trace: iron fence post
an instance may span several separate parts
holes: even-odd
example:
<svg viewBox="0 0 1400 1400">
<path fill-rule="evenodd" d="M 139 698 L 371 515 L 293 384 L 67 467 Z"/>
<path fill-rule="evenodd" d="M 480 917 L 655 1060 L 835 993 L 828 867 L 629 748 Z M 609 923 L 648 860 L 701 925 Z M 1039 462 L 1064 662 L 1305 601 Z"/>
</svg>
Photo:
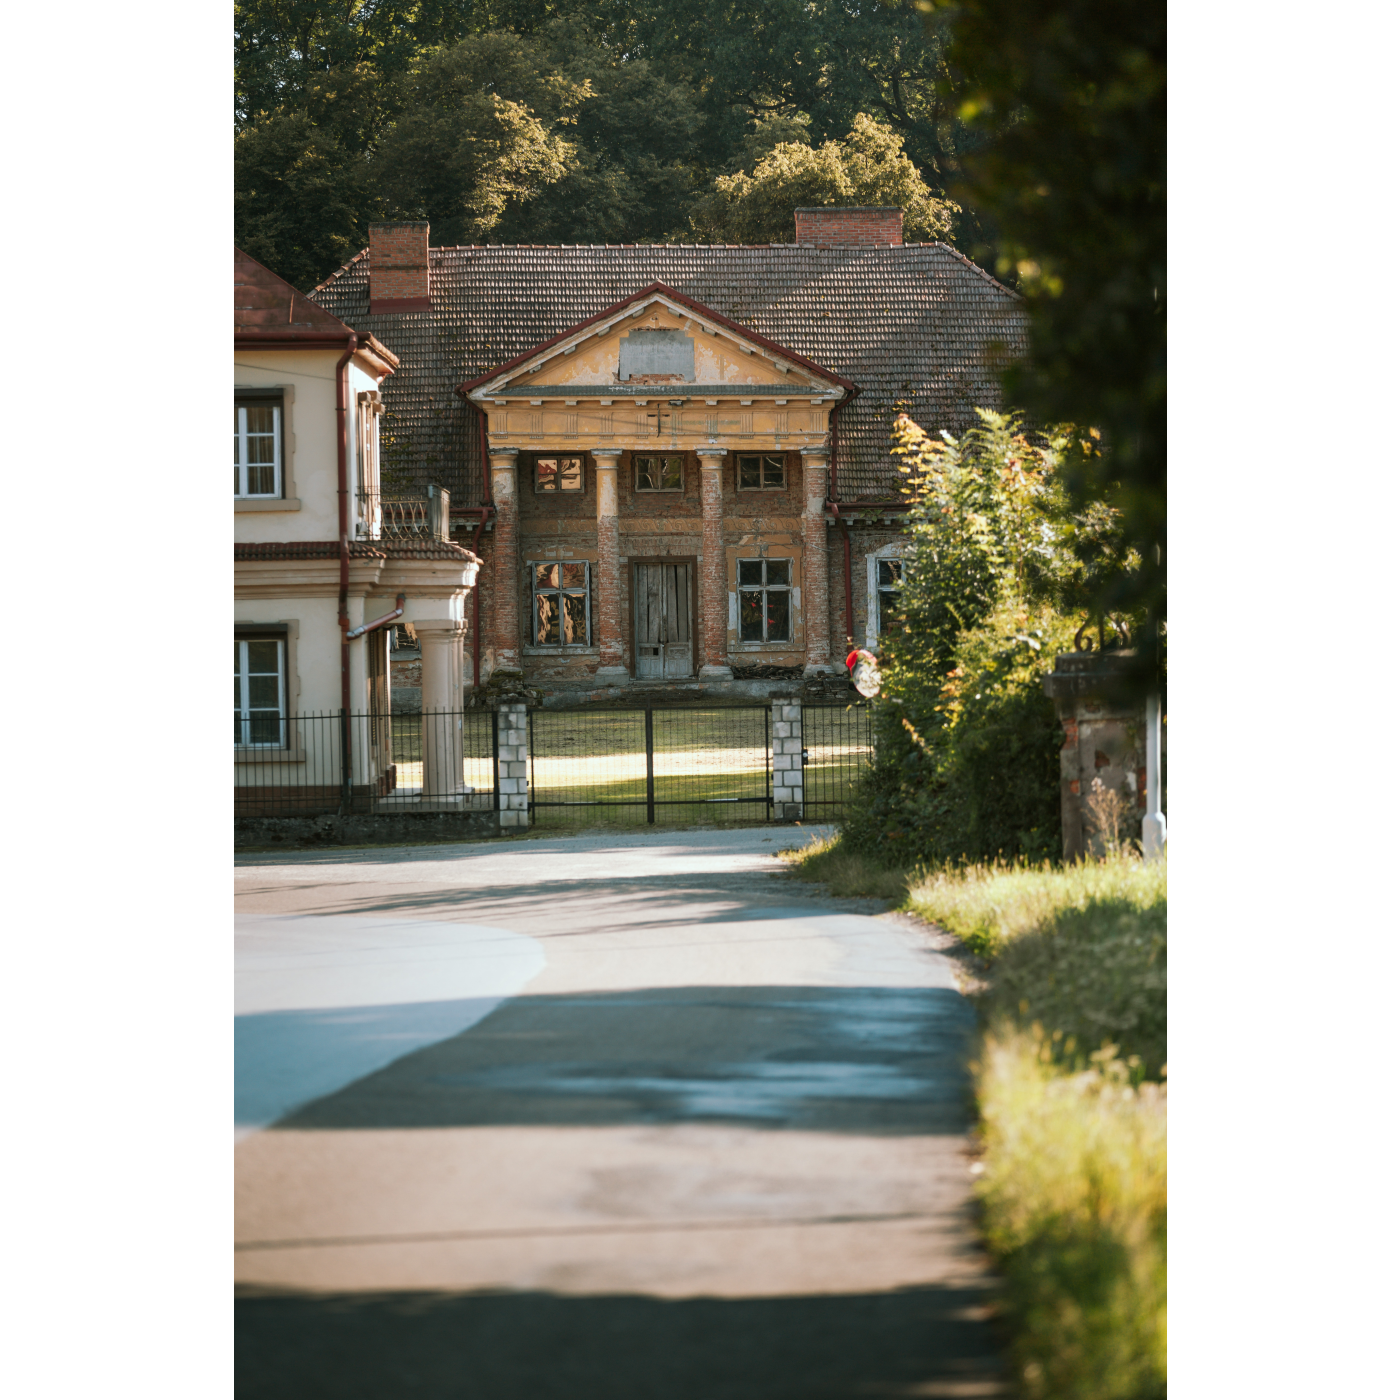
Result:
<svg viewBox="0 0 1400 1400">
<path fill-rule="evenodd" d="M 340 815 L 347 815 L 351 800 L 351 744 L 348 712 L 342 707 L 339 712 L 341 736 L 341 796 Z"/>
<path fill-rule="evenodd" d="M 491 712 L 491 726 L 493 773 L 493 810 L 499 812 L 501 799 L 499 742 L 498 727 L 498 712 L 493 708 Z"/>
<path fill-rule="evenodd" d="M 647 811 L 647 824 L 655 824 L 654 766 L 653 719 L 653 710 L 649 705 L 645 710 L 646 785 Z"/>
<path fill-rule="evenodd" d="M 532 827 L 535 823 L 535 755 L 535 711 L 527 711 L 527 726 L 529 765 L 527 810 L 528 814 L 528 824 Z"/>
</svg>

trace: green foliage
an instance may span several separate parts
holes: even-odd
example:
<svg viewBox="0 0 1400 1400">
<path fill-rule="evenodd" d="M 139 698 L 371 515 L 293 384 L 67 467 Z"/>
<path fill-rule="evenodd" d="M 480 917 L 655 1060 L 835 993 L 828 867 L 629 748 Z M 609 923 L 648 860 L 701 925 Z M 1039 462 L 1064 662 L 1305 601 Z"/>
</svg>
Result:
<svg viewBox="0 0 1400 1400">
<path fill-rule="evenodd" d="M 235 9 L 236 239 L 279 273 L 308 288 L 365 243 L 367 224 L 376 218 L 428 216 L 436 241 L 623 242 L 695 238 L 690 219 L 698 198 L 712 205 L 718 176 L 758 180 L 757 167 L 781 145 L 798 146 L 768 170 L 749 206 L 775 200 L 779 209 L 745 214 L 757 237 L 793 239 L 791 210 L 799 203 L 896 202 L 907 209 L 910 236 L 947 238 L 976 226 L 948 200 L 945 186 L 973 135 L 957 114 L 958 86 L 945 60 L 945 36 L 903 5 L 848 5 L 839 0 L 465 0 L 240 0 Z"/>
<path fill-rule="evenodd" d="M 882 697 L 875 716 L 876 757 L 843 830 L 850 847 L 888 864 L 1056 855 L 1061 847 L 1057 762 L 1063 734 L 1040 680 L 1056 652 L 1070 648 L 1078 623 L 1066 610 L 1082 571 L 1073 549 L 1078 526 L 1067 514 L 1057 472 L 1066 451 L 1076 450 L 1072 433 L 1033 437 L 1024 431 L 1018 414 L 979 410 L 979 425 L 960 437 L 931 437 L 905 416 L 895 422 L 894 451 L 902 459 L 912 505 L 908 518 L 914 545 L 900 593 L 900 628 L 881 638 Z"/>
<path fill-rule="evenodd" d="M 712 241 L 737 243 L 794 242 L 795 234 L 794 210 L 803 206 L 882 205 L 903 207 L 905 236 L 910 239 L 935 240 L 948 238 L 957 206 L 935 197 L 903 150 L 903 138 L 859 112 L 845 141 L 827 141 L 817 148 L 796 140 L 777 143 L 754 164 L 753 171 L 717 176 L 712 192 L 696 204 L 691 217 L 696 233 Z"/>
<path fill-rule="evenodd" d="M 792 867 L 792 872 L 803 879 L 827 884 L 833 892 L 843 896 L 869 897 L 903 902 L 908 890 L 909 876 L 904 870 L 884 866 L 870 857 L 852 849 L 839 832 L 827 837 L 813 837 L 803 846 L 777 851 L 778 857 Z"/>
<path fill-rule="evenodd" d="M 1100 427 L 1107 450 L 1067 462 L 1066 483 L 1080 511 L 1097 498 L 1119 509 L 1126 535 L 1143 559 L 1141 569 L 1102 577 L 1095 601 L 1100 609 L 1151 613 L 1145 635 L 1154 636 L 1166 613 L 1166 7 L 1107 0 L 916 0 L 929 13 L 932 36 L 944 24 L 952 38 L 945 54 L 951 73 L 960 76 L 960 114 L 984 140 L 967 151 L 951 193 L 992 220 L 997 234 L 989 246 L 968 248 L 976 260 L 992 259 L 1000 276 L 1018 278 L 1030 310 L 1030 354 L 1007 374 L 1008 395 L 1045 423 L 1072 421 Z M 1154 658 L 1141 648 L 1143 683 Z"/>
</svg>

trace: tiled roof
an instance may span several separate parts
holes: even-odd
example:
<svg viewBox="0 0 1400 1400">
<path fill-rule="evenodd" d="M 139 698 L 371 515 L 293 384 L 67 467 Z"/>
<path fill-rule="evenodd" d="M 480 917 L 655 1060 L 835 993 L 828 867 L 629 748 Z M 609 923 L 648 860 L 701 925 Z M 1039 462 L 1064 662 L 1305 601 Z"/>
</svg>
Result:
<svg viewBox="0 0 1400 1400">
<path fill-rule="evenodd" d="M 961 431 L 974 423 L 973 407 L 997 405 L 1000 391 L 987 351 L 996 341 L 1014 355 L 1025 349 L 1025 313 L 1020 299 L 947 245 L 935 243 L 864 249 L 794 245 L 728 246 L 659 245 L 458 247 L 429 250 L 433 310 L 369 316 L 367 249 L 310 294 L 314 300 L 356 329 L 372 332 L 401 358 L 401 368 L 383 387 L 386 411 L 381 428 L 386 467 L 397 468 L 402 484 L 435 482 L 450 490 L 456 505 L 482 501 L 479 431 L 474 411 L 455 390 L 654 282 L 663 282 L 733 321 L 859 385 L 860 395 L 841 410 L 837 452 L 838 491 L 843 500 L 892 498 L 899 480 L 888 451 L 890 421 L 903 410 L 929 430 Z"/>
<path fill-rule="evenodd" d="M 324 541 L 234 542 L 234 556 L 236 561 L 268 559 L 314 559 L 339 557 L 339 546 L 336 540 Z M 350 558 L 387 558 L 380 542 L 351 541 L 349 545 Z"/>
<path fill-rule="evenodd" d="M 350 328 L 243 251 L 235 247 L 234 308 L 234 331 L 237 336 L 267 335 L 278 336 L 321 333 L 344 341 L 350 333 Z"/>
<path fill-rule="evenodd" d="M 387 559 L 420 558 L 481 563 L 479 557 L 464 547 L 435 538 L 396 538 L 368 541 L 350 541 L 349 546 L 350 557 Z M 238 542 L 234 545 L 235 560 L 338 558 L 338 541 Z"/>
</svg>

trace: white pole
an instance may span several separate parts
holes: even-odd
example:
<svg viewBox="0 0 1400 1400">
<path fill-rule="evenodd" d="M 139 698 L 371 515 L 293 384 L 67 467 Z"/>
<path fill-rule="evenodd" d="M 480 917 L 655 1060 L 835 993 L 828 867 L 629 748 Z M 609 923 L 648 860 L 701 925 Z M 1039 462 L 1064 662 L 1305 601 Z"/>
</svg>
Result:
<svg viewBox="0 0 1400 1400">
<path fill-rule="evenodd" d="M 1155 688 L 1146 701 L 1146 812 L 1142 821 L 1142 848 L 1145 859 L 1154 861 L 1163 857 L 1166 841 L 1166 821 L 1161 809 L 1161 775 L 1160 771 L 1161 729 L 1160 694 Z"/>
</svg>

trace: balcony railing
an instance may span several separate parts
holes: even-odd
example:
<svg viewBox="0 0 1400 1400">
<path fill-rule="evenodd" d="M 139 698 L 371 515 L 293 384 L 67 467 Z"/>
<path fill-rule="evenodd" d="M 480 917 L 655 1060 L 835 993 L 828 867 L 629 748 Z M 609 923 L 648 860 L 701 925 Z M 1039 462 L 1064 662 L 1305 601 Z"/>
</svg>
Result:
<svg viewBox="0 0 1400 1400">
<path fill-rule="evenodd" d="M 389 496 L 377 493 L 362 493 L 359 499 L 361 519 L 369 538 L 430 538 L 445 540 L 450 538 L 450 492 L 430 485 L 423 495 Z"/>
</svg>

